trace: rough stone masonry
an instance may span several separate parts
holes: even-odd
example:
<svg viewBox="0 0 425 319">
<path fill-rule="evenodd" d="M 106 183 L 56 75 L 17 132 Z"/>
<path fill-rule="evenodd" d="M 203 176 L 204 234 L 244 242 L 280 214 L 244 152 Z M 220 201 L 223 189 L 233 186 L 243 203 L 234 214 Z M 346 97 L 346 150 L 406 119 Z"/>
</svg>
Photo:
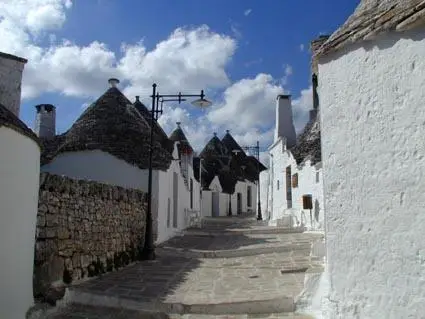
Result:
<svg viewBox="0 0 425 319">
<path fill-rule="evenodd" d="M 144 243 L 146 212 L 146 194 L 137 190 L 129 189 L 82 180 L 74 180 L 66 177 L 41 173 L 35 250 L 34 279 L 34 297 L 44 296 L 50 287 L 62 282 L 67 283 L 87 277 L 93 276 L 122 267 L 137 259 L 138 247 L 142 247 Z"/>
</svg>

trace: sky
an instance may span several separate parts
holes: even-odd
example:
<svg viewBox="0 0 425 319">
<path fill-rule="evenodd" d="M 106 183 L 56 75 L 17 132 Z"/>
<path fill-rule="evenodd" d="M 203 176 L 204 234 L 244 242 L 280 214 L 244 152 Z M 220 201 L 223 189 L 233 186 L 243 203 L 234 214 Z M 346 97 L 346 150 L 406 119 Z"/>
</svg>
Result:
<svg viewBox="0 0 425 319">
<path fill-rule="evenodd" d="M 23 74 L 21 118 L 29 127 L 34 128 L 35 104 L 48 103 L 56 106 L 57 133 L 64 133 L 88 106 L 108 89 L 108 79 L 114 77 L 120 80 L 119 89 L 133 102 L 137 94 L 149 108 L 152 83 L 157 83 L 160 94 L 198 94 L 202 88 L 213 103 L 208 109 L 200 110 L 187 103 L 178 104 L 171 102 L 165 105 L 164 112 L 159 121 L 166 133 L 170 133 L 179 121 L 195 150 L 200 151 L 216 131 L 221 138 L 228 129 L 241 145 L 254 145 L 258 139 L 264 151 L 273 141 L 276 96 L 282 93 L 291 94 L 296 131 L 300 133 L 308 119 L 308 112 L 312 107 L 309 42 L 322 34 L 332 34 L 354 10 L 359 0 L 150 0 L 0 0 L 0 51 L 29 59 Z"/>
</svg>

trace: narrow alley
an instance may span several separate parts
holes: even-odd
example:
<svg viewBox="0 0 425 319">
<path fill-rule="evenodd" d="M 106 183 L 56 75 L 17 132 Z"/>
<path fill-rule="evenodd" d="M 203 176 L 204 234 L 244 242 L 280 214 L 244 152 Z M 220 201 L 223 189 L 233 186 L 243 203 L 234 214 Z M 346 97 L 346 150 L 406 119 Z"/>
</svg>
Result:
<svg viewBox="0 0 425 319">
<path fill-rule="evenodd" d="M 265 222 L 257 222 L 254 217 L 205 218 L 202 228 L 186 230 L 183 236 L 173 238 L 156 249 L 157 257 L 155 261 L 138 262 L 123 269 L 70 287 L 65 298 L 67 305 L 50 315 L 49 319 L 106 318 L 186 318 L 310 318 L 295 313 L 295 301 L 303 289 L 305 271 L 321 271 L 321 261 L 310 256 L 311 244 L 316 240 L 321 240 L 322 234 L 303 233 L 295 229 L 265 226 Z"/>
</svg>

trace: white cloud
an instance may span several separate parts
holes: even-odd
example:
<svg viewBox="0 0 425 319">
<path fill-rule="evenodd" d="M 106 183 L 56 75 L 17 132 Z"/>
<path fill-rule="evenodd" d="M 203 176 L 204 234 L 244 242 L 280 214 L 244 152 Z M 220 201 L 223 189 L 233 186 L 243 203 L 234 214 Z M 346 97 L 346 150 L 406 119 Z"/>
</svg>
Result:
<svg viewBox="0 0 425 319">
<path fill-rule="evenodd" d="M 267 128 L 273 123 L 274 115 L 274 102 L 277 95 L 283 92 L 283 88 L 274 83 L 274 79 L 269 74 L 258 74 L 254 79 L 243 79 L 235 83 L 226 89 L 224 93 L 224 101 L 213 109 L 208 115 L 209 120 L 235 132 L 235 133 L 244 132 L 258 128 Z"/>
<path fill-rule="evenodd" d="M 2 1 L 0 4 L 0 16 L 2 20 L 0 25 L 0 29 L 7 27 L 14 26 L 34 34 L 43 31 L 59 29 L 66 20 L 65 11 L 72 7 L 72 2 L 69 0 L 26 0 L 22 1 L 14 1 L 12 5 L 10 1 Z"/>
<path fill-rule="evenodd" d="M 252 12 L 252 9 L 247 9 L 244 11 L 244 15 L 247 16 Z"/>
<path fill-rule="evenodd" d="M 305 45 L 304 44 L 300 44 L 299 48 L 301 52 L 304 52 L 305 48 Z"/>
<path fill-rule="evenodd" d="M 312 88 L 311 86 L 307 89 L 302 90 L 300 96 L 293 100 L 292 104 L 294 123 L 295 128 L 298 134 L 302 131 L 309 119 L 309 112 L 313 107 L 312 92 Z"/>
<path fill-rule="evenodd" d="M 52 92 L 75 97 L 83 97 L 87 102 L 72 112 L 80 112 L 106 89 L 108 77 L 118 77 L 121 81 L 121 88 L 132 101 L 136 94 L 146 101 L 151 92 L 151 83 L 158 82 L 160 92 L 198 92 L 202 88 L 213 92 L 224 89 L 223 97 L 216 100 L 214 107 L 195 117 L 184 107 L 168 103 L 159 121 L 167 133 L 171 132 L 176 126 L 175 122 L 180 121 L 189 139 L 196 150 L 200 151 L 216 131 L 220 137 L 224 135 L 226 129 L 230 129 L 232 134 L 241 145 L 254 145 L 258 139 L 262 147 L 267 147 L 272 142 L 275 116 L 275 100 L 277 95 L 285 92 L 281 84 L 268 74 L 262 74 L 232 83 L 225 71 L 237 47 L 237 41 L 229 36 L 213 32 L 206 25 L 195 28 L 179 28 L 149 51 L 142 41 L 122 44 L 121 52 L 114 53 L 105 43 L 94 41 L 84 47 L 66 39 L 58 39 L 54 32 L 66 23 L 66 12 L 73 7 L 71 0 L 22 0 L 6 5 L 0 3 L 0 37 L 3 51 L 24 57 L 29 60 L 24 72 L 23 97 L 27 99 L 36 97 L 43 93 Z M 311 89 L 301 91 L 301 96 L 293 101 L 295 126 L 298 130 L 305 124 L 307 111 L 311 108 Z M 232 23 L 234 37 L 242 37 L 236 24 Z M 284 76 L 288 77 L 294 72 L 290 66 L 285 65 Z M 43 47 L 39 44 L 45 37 L 49 46 Z"/>
<path fill-rule="evenodd" d="M 283 64 L 284 70 L 284 74 L 281 80 L 281 82 L 283 86 L 287 85 L 290 77 L 293 73 L 293 69 L 291 65 L 287 64 L 285 64 L 284 66 Z"/>
<path fill-rule="evenodd" d="M 21 0 L 9 5 L 0 4 L 0 35 L 3 51 L 27 58 L 29 62 L 25 68 L 23 83 L 23 98 L 33 98 L 44 92 L 56 92 L 75 97 L 87 97 L 99 95 L 106 86 L 106 80 L 110 77 L 117 77 L 126 84 L 125 93 L 132 95 L 147 95 L 152 82 L 159 82 L 162 90 L 178 91 L 187 88 L 197 90 L 205 87 L 220 88 L 230 84 L 225 68 L 236 48 L 236 41 L 230 37 L 212 32 L 206 25 L 195 28 L 178 28 L 166 39 L 158 43 L 154 50 L 148 51 L 142 42 L 122 45 L 122 52 L 118 55 L 109 49 L 105 43 L 95 41 L 84 47 L 65 39 L 58 41 L 51 30 L 60 28 L 66 20 L 66 12 L 73 4 L 68 0 Z M 44 48 L 38 44 L 45 36 L 50 45 Z"/>
</svg>

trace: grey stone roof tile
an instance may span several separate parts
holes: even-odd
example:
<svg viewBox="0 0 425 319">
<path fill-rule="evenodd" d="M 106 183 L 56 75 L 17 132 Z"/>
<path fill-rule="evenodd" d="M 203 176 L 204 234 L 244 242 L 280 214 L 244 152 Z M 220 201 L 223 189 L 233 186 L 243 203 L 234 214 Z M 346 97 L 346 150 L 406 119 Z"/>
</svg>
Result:
<svg viewBox="0 0 425 319">
<path fill-rule="evenodd" d="M 401 32 L 421 26 L 425 26 L 425 0 L 362 0 L 355 11 L 339 29 L 332 34 L 332 35 L 317 52 L 316 56 L 320 57 L 354 43 L 365 40 L 370 40 L 382 33 L 394 30 Z"/>
</svg>

